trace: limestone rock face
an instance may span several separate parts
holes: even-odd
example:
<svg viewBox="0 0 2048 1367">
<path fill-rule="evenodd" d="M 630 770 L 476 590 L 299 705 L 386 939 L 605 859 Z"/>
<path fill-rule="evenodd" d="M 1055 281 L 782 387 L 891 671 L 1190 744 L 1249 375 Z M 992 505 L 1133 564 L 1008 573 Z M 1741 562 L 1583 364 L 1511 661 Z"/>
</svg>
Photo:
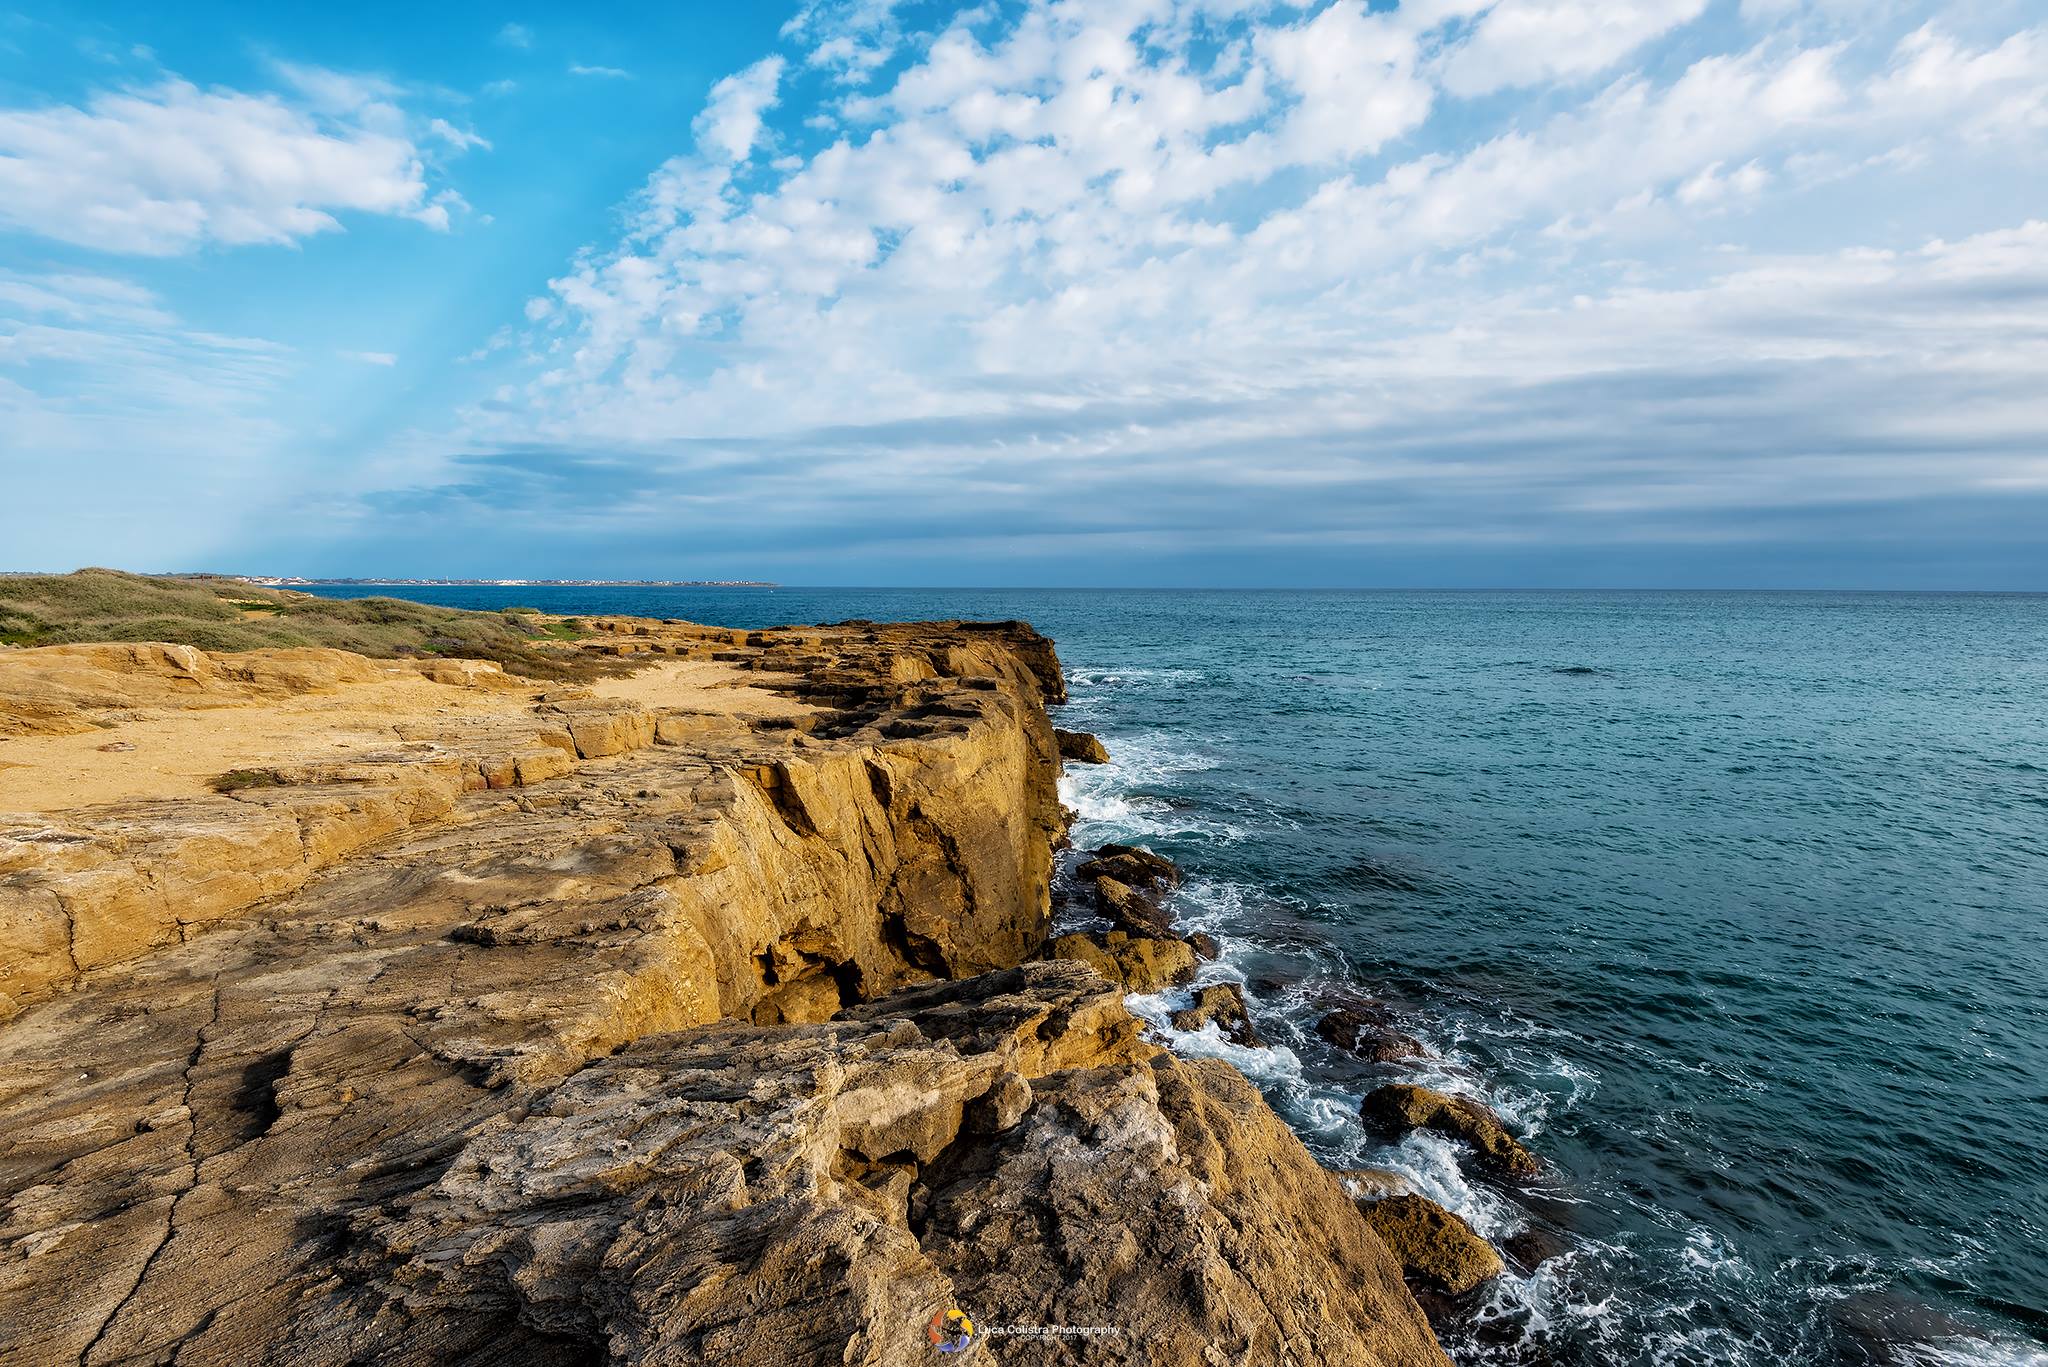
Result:
<svg viewBox="0 0 2048 1367">
<path fill-rule="evenodd" d="M 910 1363 L 928 1351 L 923 1332 L 931 1314 L 968 1300 L 943 1250 L 921 1247 L 918 1211 L 937 1180 L 999 1143 L 964 1123 L 989 1094 L 1022 1088 L 1026 1109 L 1036 1109 L 1030 1082 L 1082 1066 L 1127 1066 L 1154 1053 L 1107 985 L 1078 965 L 1043 963 L 902 994 L 823 1024 L 775 1029 L 717 1026 L 647 1039 L 574 1075 L 511 1125 L 472 1138 L 431 1186 L 354 1220 L 356 1290 L 331 1298 L 306 1326 L 309 1353 L 403 1307 L 407 1320 L 465 1325 L 484 1307 L 497 1313 L 471 1330 L 482 1349 L 502 1325 L 607 1346 L 611 1361 L 657 1363 Z M 426 1363 L 425 1344 L 399 1343 L 373 1360 Z"/>
<path fill-rule="evenodd" d="M 1477 1102 L 1419 1086 L 1396 1084 L 1376 1088 L 1363 1099 L 1360 1111 L 1365 1122 L 1377 1129 L 1395 1134 L 1421 1129 L 1469 1143 L 1481 1161 L 1502 1175 L 1519 1179 L 1534 1178 L 1541 1170 L 1536 1157 L 1506 1130 L 1498 1118 Z"/>
<path fill-rule="evenodd" d="M 224 736 L 213 789 L 20 811 L 0 824 L 0 1363 L 233 1365 L 903 1364 L 928 1360 L 925 1323 L 955 1305 L 983 1324 L 1106 1325 L 1122 1337 L 992 1339 L 975 1350 L 991 1362 L 1444 1364 L 1386 1247 L 1246 1081 L 1222 1063 L 1181 1063 L 1145 1041 L 1121 994 L 1187 979 L 1195 962 L 1184 940 L 1086 939 L 1113 984 L 1081 962 L 1035 961 L 1047 934 L 1058 755 L 1044 704 L 1064 694 L 1051 644 L 1017 624 L 871 624 L 751 633 L 605 618 L 595 647 L 649 668 L 586 691 L 374 673 L 352 683 L 346 662 L 278 664 L 139 646 L 138 693 L 55 698 L 38 650 L 0 658 L 0 696 L 24 659 L 37 716 L 176 713 L 164 729 Z M 234 709 L 288 704 L 302 684 L 339 708 L 359 689 L 421 705 L 374 716 L 373 735 L 344 754 L 248 757 Z M 8 745 L 84 745 L 98 737 L 51 732 Z"/>
<path fill-rule="evenodd" d="M 1400 1262 L 1405 1273 L 1434 1289 L 1457 1296 L 1506 1270 L 1500 1255 L 1459 1216 L 1418 1195 L 1394 1195 L 1368 1205 L 1364 1211 L 1365 1220 Z"/>
<path fill-rule="evenodd" d="M 651 934 L 687 973 L 668 982 L 672 1024 L 718 1019 L 820 974 L 870 997 L 907 981 L 1018 963 L 1042 943 L 1047 919 L 1051 833 L 1057 830 L 1056 761 L 1038 675 L 1004 633 L 944 623 L 785 644 L 777 638 L 733 655 L 735 680 L 803 700 L 812 735 L 780 715 L 670 713 L 657 687 L 623 698 L 558 689 L 481 716 L 441 720 L 432 706 L 388 718 L 385 745 L 328 762 L 239 769 L 232 754 L 220 755 L 221 792 L 7 816 L 7 771 L 0 769 L 0 1017 L 83 974 L 141 955 L 297 890 L 376 845 L 379 868 L 498 860 L 494 830 L 576 838 L 592 829 L 556 796 L 520 794 L 564 778 L 601 791 L 623 842 L 661 851 L 674 884 L 643 889 L 619 928 Z M 166 681 L 188 680 L 192 701 L 227 710 L 300 682 L 322 691 L 418 671 L 332 651 L 256 652 L 262 662 L 165 645 L 21 650 L 0 658 L 0 696 L 38 696 L 52 673 L 68 678 L 87 660 L 106 691 L 138 679 L 136 700 L 161 704 Z M 466 934 L 479 943 L 551 941 L 586 917 L 477 899 Z M 549 896 L 603 902 L 621 889 L 551 873 L 543 883 Z M 928 677 L 933 653 L 949 651 L 969 678 L 898 681 L 896 664 L 914 659 Z M 793 993 L 830 1013 L 839 998 L 813 983 Z M 427 831 L 445 828 L 458 853 L 427 854 Z M 562 851 L 565 872 L 609 866 Z M 419 841 L 416 852 L 384 848 L 401 836 Z M 490 877 L 516 884 L 516 859 Z"/>
</svg>

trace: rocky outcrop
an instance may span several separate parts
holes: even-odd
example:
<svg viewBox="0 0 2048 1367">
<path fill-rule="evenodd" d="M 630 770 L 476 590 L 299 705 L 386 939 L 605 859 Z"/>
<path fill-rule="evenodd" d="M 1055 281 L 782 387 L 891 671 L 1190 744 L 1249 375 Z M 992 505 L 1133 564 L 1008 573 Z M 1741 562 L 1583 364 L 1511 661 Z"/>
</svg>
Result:
<svg viewBox="0 0 2048 1367">
<path fill-rule="evenodd" d="M 1235 983 L 1218 983 L 1199 989 L 1189 1007 L 1173 1012 L 1169 1020 L 1177 1030 L 1198 1031 L 1212 1023 L 1229 1042 L 1247 1048 L 1263 1047 L 1263 1042 L 1252 1025 L 1242 990 Z"/>
<path fill-rule="evenodd" d="M 1173 936 L 1173 919 L 1154 895 L 1107 876 L 1095 879 L 1096 906 L 1099 913 L 1117 929 L 1134 936 L 1161 938 Z"/>
<path fill-rule="evenodd" d="M 1372 1202 L 1364 1207 L 1365 1220 L 1399 1261 L 1405 1274 L 1431 1289 L 1459 1296 L 1506 1270 L 1500 1256 L 1464 1219 L 1421 1196 L 1402 1194 Z"/>
<path fill-rule="evenodd" d="M 1224 1064 L 1181 1062 L 1146 1042 L 1120 999 L 1135 978 L 1192 973 L 1185 941 L 1120 939 L 1113 987 L 1081 962 L 1029 962 L 1047 933 L 1057 754 L 1043 704 L 1062 688 L 1049 643 L 1016 625 L 955 623 L 746 632 L 606 618 L 595 648 L 649 670 L 587 691 L 413 676 L 443 701 L 385 719 L 381 746 L 284 763 L 222 752 L 216 790 L 12 818 L 0 864 L 0 939 L 40 948 L 9 962 L 12 1017 L 0 1026 L 0 1362 L 15 1363 L 901 1363 L 926 1360 L 925 1322 L 956 1305 L 982 1324 L 1107 1327 L 1117 1336 L 987 1340 L 988 1361 L 1443 1363 L 1391 1255 L 1250 1085 Z M 216 656 L 188 696 L 214 708 L 252 705 L 216 690 L 218 671 L 256 666 Z"/>
<path fill-rule="evenodd" d="M 1110 762 L 1109 752 L 1102 742 L 1092 734 L 1065 730 L 1056 730 L 1055 734 L 1060 754 L 1063 759 L 1086 764 L 1106 764 Z"/>
<path fill-rule="evenodd" d="M 947 1270 L 961 1305 L 986 1307 L 984 1321 L 1104 1328 L 1104 1337 L 1044 1343 L 990 1339 L 1000 1361 L 1157 1364 L 1266 1363 L 1341 1364 L 1446 1363 L 1402 1289 L 1398 1267 L 1327 1172 L 1319 1168 L 1244 1077 L 1224 1063 L 1158 1054 L 1142 1067 L 1077 1070 L 1033 1082 L 1036 1101 L 1027 1118 L 987 1152 L 966 1151 L 936 1166 L 922 1216 L 922 1248 Z"/>
<path fill-rule="evenodd" d="M 1181 883 L 1181 870 L 1170 860 L 1142 847 L 1111 843 L 1099 847 L 1090 858 L 1076 867 L 1074 877 L 1084 882 L 1109 878 L 1156 896 Z"/>
<path fill-rule="evenodd" d="M 1088 965 L 1108 980 L 1133 993 L 1151 993 L 1186 982 L 1194 976 L 1197 965 L 1193 947 L 1183 940 L 1131 936 L 1121 931 L 1083 932 L 1057 937 L 1048 948 L 1049 956 L 1073 959 Z"/>
<path fill-rule="evenodd" d="M 641 898 L 635 929 L 675 939 L 673 962 L 690 965 L 663 1014 L 676 1025 L 752 1011 L 755 998 L 788 997 L 798 978 L 857 979 L 856 991 L 872 996 L 909 980 L 1018 962 L 1043 941 L 1050 870 L 1049 834 L 1057 824 L 1052 745 L 1036 679 L 993 633 L 892 628 L 831 641 L 811 635 L 725 653 L 771 688 L 823 707 L 816 715 L 739 717 L 663 708 L 658 690 L 643 701 L 573 689 L 536 692 L 508 711 L 441 722 L 432 714 L 392 718 L 388 748 L 339 761 L 229 772 L 227 792 L 0 819 L 0 1011 L 92 971 L 165 945 L 307 886 L 322 871 L 403 835 L 520 822 L 552 807 L 516 795 L 603 759 L 607 779 L 645 778 L 645 799 L 614 782 L 607 797 L 638 842 L 660 849 L 676 881 Z M 553 938 L 546 913 L 515 906 L 478 909 L 468 934 L 483 941 Z M 269 665 L 158 647 L 183 659 L 210 707 L 233 706 L 238 692 L 204 694 L 204 680 L 230 674 L 271 676 Z M 566 897 L 603 901 L 620 890 L 556 879 Z M 0 660 L 0 693 L 19 659 L 36 666 L 40 650 Z M 478 857 L 495 860 L 485 833 Z"/>
<path fill-rule="evenodd" d="M 1395 1084 L 1375 1089 L 1364 1097 L 1360 1112 L 1365 1123 L 1382 1133 L 1401 1134 L 1418 1128 L 1469 1144 L 1481 1163 L 1499 1175 L 1521 1180 L 1535 1177 L 1542 1170 L 1536 1157 L 1509 1133 L 1496 1115 L 1472 1100 L 1413 1085 Z"/>
</svg>

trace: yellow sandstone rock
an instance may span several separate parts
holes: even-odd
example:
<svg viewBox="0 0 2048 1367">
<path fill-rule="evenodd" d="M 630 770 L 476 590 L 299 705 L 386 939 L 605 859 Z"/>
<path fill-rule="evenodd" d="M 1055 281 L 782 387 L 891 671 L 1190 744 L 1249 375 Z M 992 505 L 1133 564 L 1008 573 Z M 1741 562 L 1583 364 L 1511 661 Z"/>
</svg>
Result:
<svg viewBox="0 0 2048 1367">
<path fill-rule="evenodd" d="M 1234 1361 L 1444 1367 L 1397 1267 L 1343 1192 L 1234 1070 L 1162 1055 L 1123 1006 L 1122 990 L 1193 971 L 1181 940 L 1090 940 L 1116 985 L 1079 963 L 1043 962 L 1059 759 L 1044 704 L 1064 694 L 1051 644 L 1017 624 L 865 625 L 751 633 L 605 618 L 599 642 L 648 668 L 577 691 L 295 651 L 219 657 L 160 646 L 0 655 L 0 714 L 14 719 L 0 791 L 0 1356 L 10 1362 L 385 1363 L 897 1364 L 923 1360 L 928 1316 L 952 1304 L 995 1305 L 1017 1322 L 1121 1325 L 1159 1367 Z M 49 764 L 86 762 L 87 790 L 119 801 L 69 801 Z M 83 761 L 104 723 L 136 748 Z"/>
</svg>

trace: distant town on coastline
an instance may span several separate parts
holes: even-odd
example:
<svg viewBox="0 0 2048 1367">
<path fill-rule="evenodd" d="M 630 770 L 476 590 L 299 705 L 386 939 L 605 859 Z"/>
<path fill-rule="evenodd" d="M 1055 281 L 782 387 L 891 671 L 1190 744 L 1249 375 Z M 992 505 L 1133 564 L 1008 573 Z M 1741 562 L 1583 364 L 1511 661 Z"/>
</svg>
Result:
<svg viewBox="0 0 2048 1367">
<path fill-rule="evenodd" d="M 233 575 L 224 577 L 267 587 L 338 586 L 449 587 L 476 586 L 509 587 L 571 587 L 772 588 L 780 586 L 772 581 L 741 580 L 626 580 L 602 579 L 455 578 L 310 578 L 291 576 Z"/>
</svg>

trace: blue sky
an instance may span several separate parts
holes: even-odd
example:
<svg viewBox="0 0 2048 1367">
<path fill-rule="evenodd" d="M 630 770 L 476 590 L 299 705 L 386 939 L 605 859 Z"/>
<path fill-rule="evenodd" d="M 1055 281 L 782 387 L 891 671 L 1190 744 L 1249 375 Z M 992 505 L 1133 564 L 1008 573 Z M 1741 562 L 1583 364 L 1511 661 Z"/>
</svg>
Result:
<svg viewBox="0 0 2048 1367">
<path fill-rule="evenodd" d="M 9 498 L 0 569 L 90 564 L 308 574 L 770 578 L 801 583 L 2048 587 L 2048 15 L 2013 0 L 1423 0 L 1416 4 L 1179 0 L 949 5 L 901 0 L 767 0 L 746 6 L 33 6 L 0 12 L 0 464 Z"/>
</svg>

